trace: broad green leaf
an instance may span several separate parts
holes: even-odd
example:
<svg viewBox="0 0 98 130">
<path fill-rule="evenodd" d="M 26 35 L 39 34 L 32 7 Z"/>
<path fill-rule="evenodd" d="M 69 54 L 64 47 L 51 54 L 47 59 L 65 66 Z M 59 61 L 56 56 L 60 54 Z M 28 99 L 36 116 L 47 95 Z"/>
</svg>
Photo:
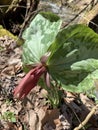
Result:
<svg viewBox="0 0 98 130">
<path fill-rule="evenodd" d="M 71 67 L 72 70 L 83 70 L 88 72 L 92 72 L 96 70 L 97 68 L 98 70 L 98 60 L 94 59 L 86 59 L 88 60 L 84 60 L 77 62 L 73 63 Z"/>
<path fill-rule="evenodd" d="M 82 81 L 87 77 L 89 73 L 97 69 L 98 67 L 98 65 L 97 60 L 94 60 L 95 63 L 92 63 L 92 65 L 90 65 L 91 59 L 97 59 L 98 59 L 98 36 L 93 30 L 88 27 L 84 25 L 73 25 L 60 31 L 56 37 L 55 41 L 53 43 L 50 47 L 48 51 L 52 52 L 47 62 L 47 65 L 49 72 L 53 78 L 54 79 L 60 81 L 64 86 L 65 84 L 65 89 L 69 90 L 70 91 L 78 90 L 78 84 Z M 82 67 L 79 66 L 79 63 L 82 64 Z M 83 66 L 84 59 L 85 61 L 84 65 Z M 88 64 L 89 66 L 86 65 Z M 85 87 L 87 87 L 86 85 Z M 76 90 L 75 88 L 76 86 Z M 88 88 L 89 90 L 89 87 Z"/>
<path fill-rule="evenodd" d="M 23 36 L 22 36 L 25 41 L 24 45 L 23 46 L 23 63 L 26 64 L 33 64 L 38 63 L 40 62 L 40 58 L 47 52 L 47 50 L 54 40 L 61 26 L 62 21 L 58 19 L 57 21 L 52 22 L 42 16 L 43 15 L 38 14 L 33 20 L 30 24 L 30 26 L 24 31 Z"/>
<path fill-rule="evenodd" d="M 98 78 L 98 69 L 94 71 L 93 72 L 88 74 L 88 76 L 83 79 L 85 80 L 83 80 L 78 84 L 78 88 L 77 92 L 87 92 L 89 90 L 93 90 L 95 86 L 95 82 Z"/>
<path fill-rule="evenodd" d="M 62 84 L 63 89 L 73 92 L 77 92 L 75 93 L 79 92 L 78 93 L 82 92 L 86 92 L 87 94 L 91 94 L 89 93 L 94 91 L 95 93 L 96 90 L 95 81 L 98 80 L 98 69 L 93 72 L 88 74 L 88 76 L 87 76 L 76 86 L 69 83 L 70 84 L 66 85 Z"/>
</svg>

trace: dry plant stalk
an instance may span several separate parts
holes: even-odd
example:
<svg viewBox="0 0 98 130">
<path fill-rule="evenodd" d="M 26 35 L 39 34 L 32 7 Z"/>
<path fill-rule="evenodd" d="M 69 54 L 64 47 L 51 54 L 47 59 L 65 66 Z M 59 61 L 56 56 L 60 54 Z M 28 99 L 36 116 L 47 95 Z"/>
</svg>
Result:
<svg viewBox="0 0 98 130">
<path fill-rule="evenodd" d="M 86 125 L 89 120 L 95 112 L 98 107 L 98 103 L 95 107 L 93 107 L 89 114 L 88 114 L 83 122 L 82 121 L 80 125 L 79 123 L 79 126 L 73 129 L 75 130 L 79 130 Z"/>
</svg>

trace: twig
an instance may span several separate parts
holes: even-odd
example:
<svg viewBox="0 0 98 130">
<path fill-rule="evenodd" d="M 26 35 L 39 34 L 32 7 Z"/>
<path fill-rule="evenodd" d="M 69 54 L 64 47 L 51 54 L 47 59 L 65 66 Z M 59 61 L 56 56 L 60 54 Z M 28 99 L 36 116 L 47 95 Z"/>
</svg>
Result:
<svg viewBox="0 0 98 130">
<path fill-rule="evenodd" d="M 27 8 L 27 6 L 17 5 L 19 6 L 15 5 L 12 5 L 14 7 L 21 8 L 19 7 L 23 8 Z M 0 9 L 1 8 L 9 7 L 10 5 L 0 5 Z"/>
<path fill-rule="evenodd" d="M 95 112 L 98 107 L 98 103 L 95 107 L 93 107 L 89 114 L 88 114 L 83 122 L 81 122 L 81 124 L 77 127 L 73 129 L 75 130 L 79 130 L 84 126 L 85 126 L 92 116 Z"/>
<path fill-rule="evenodd" d="M 68 26 L 73 22 L 77 19 L 75 18 L 79 18 L 77 17 L 82 16 L 83 19 L 85 19 L 84 15 L 83 17 L 82 14 L 83 12 L 89 8 L 87 7 L 93 3 L 94 5 L 93 1 L 92 1 L 86 5 L 80 12 L 79 10 L 79 13 L 74 16 L 69 23 L 68 23 L 64 25 L 63 24 L 63 28 Z M 98 4 L 96 3 L 94 4 L 96 5 Z M 92 7 L 91 8 L 92 10 Z M 89 21 L 90 21 L 90 20 L 89 19 Z"/>
<path fill-rule="evenodd" d="M 72 111 L 80 124 L 81 124 L 81 121 L 75 111 L 72 107 L 72 105 L 70 105 L 66 99 L 65 97 L 64 100 L 65 102 Z M 85 130 L 84 126 L 82 126 L 83 130 Z"/>
<path fill-rule="evenodd" d="M 33 19 L 35 16 L 39 12 L 39 10 L 37 10 L 37 6 L 38 6 L 40 0 L 34 0 L 34 1 L 30 0 L 30 4 L 28 5 L 28 3 L 27 3 L 27 6 L 28 8 L 27 7 L 26 14 L 25 14 L 25 18 L 23 24 L 21 25 L 21 30 L 18 36 L 20 38 L 24 29 L 26 25 L 27 24 L 33 14 Z M 29 7 L 28 6 L 29 6 Z"/>
<path fill-rule="evenodd" d="M 13 9 L 14 8 L 13 5 L 17 5 L 19 1 L 20 0 L 12 0 L 12 1 L 6 12 L 6 13 Z"/>
</svg>

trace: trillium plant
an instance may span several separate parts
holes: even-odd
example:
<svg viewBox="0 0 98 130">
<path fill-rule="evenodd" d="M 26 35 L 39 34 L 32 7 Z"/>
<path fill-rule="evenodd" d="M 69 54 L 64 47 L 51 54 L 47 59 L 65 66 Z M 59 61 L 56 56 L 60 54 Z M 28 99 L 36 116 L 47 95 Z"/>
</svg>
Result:
<svg viewBox="0 0 98 130">
<path fill-rule="evenodd" d="M 24 45 L 23 46 L 23 65 L 24 69 L 27 73 L 25 77 L 21 80 L 20 84 L 14 89 L 14 96 L 19 98 L 20 99 L 25 97 L 31 90 L 33 88 L 38 84 L 48 91 L 48 98 L 50 102 L 53 107 L 58 107 L 60 103 L 62 96 L 61 89 L 72 92 L 79 93 L 83 92 L 88 94 L 93 93 L 96 97 L 97 90 L 95 85 L 95 81 L 97 81 L 98 77 L 98 36 L 93 30 L 88 27 L 84 25 L 78 24 L 69 26 L 69 27 L 61 29 L 62 20 L 56 15 L 49 12 L 42 12 L 39 14 L 37 14 L 30 24 L 28 28 L 23 32 Z"/>
</svg>

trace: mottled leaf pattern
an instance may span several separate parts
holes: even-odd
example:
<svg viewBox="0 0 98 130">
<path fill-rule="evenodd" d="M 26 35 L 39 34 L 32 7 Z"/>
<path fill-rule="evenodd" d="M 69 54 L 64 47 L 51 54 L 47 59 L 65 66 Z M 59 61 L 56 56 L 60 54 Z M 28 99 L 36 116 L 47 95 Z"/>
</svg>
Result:
<svg viewBox="0 0 98 130">
<path fill-rule="evenodd" d="M 77 62 L 73 63 L 71 67 L 72 70 L 83 70 L 88 72 L 92 72 L 96 70 L 97 68 L 98 70 L 98 60 L 96 59 L 86 59 L 88 60 L 84 60 Z"/>
<path fill-rule="evenodd" d="M 49 49 L 49 50 L 51 53 L 51 54 L 47 62 L 47 64 L 49 72 L 55 80 L 57 80 L 61 82 L 63 87 L 65 90 L 74 91 L 83 91 L 83 89 L 88 90 L 90 86 L 88 84 L 86 79 L 88 78 L 89 74 L 97 69 L 98 69 L 98 60 L 97 62 L 98 56 L 98 35 L 92 30 L 88 27 L 84 25 L 74 25 L 64 29 L 60 32 L 58 34 L 54 42 Z M 92 80 L 94 80 L 97 76 L 96 77 Z M 95 74 L 97 75 L 97 73 Z M 83 83 L 83 87 L 82 85 Z"/>
<path fill-rule="evenodd" d="M 23 36 L 22 36 L 25 41 L 24 45 L 23 46 L 23 63 L 26 64 L 34 64 L 40 62 L 41 55 L 42 57 L 47 51 L 47 50 L 54 40 L 61 26 L 61 20 L 55 21 L 56 22 L 51 22 L 47 19 L 42 16 L 43 15 L 38 14 L 33 20 L 30 24 L 30 26 L 24 31 Z"/>
</svg>

